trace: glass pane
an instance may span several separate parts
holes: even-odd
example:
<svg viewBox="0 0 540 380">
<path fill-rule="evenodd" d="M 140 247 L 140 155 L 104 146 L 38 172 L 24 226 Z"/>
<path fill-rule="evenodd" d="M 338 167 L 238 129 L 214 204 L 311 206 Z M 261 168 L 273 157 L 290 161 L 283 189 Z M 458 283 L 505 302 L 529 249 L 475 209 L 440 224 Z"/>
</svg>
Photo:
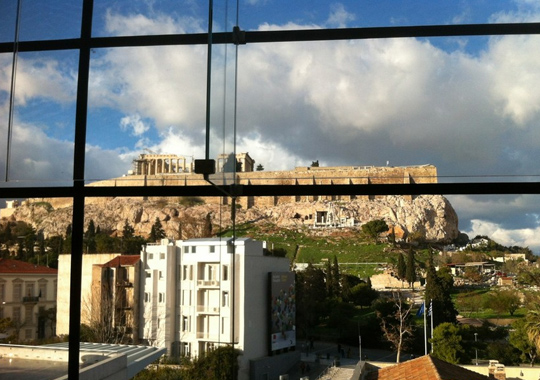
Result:
<svg viewBox="0 0 540 380">
<path fill-rule="evenodd" d="M 26 378 L 56 378 L 67 374 L 67 361 L 57 361 L 61 354 L 51 360 L 43 360 L 43 351 L 36 347 L 33 355 L 15 354 L 20 345 L 40 346 L 53 344 L 64 341 L 59 334 L 68 332 L 58 332 L 57 323 L 70 320 L 67 317 L 70 307 L 69 286 L 66 290 L 61 283 L 69 280 L 70 261 L 70 238 L 65 236 L 72 219 L 65 214 L 66 209 L 72 205 L 72 199 L 62 199 L 43 198 L 25 201 L 9 199 L 0 199 L 0 257 L 2 257 L 0 268 L 0 300 L 1 318 L 9 318 L 14 322 L 0 333 L 0 341 L 5 344 L 10 344 L 14 353 L 14 358 L 8 363 L 4 357 L 3 374 L 23 373 Z M 59 258 L 63 256 L 69 259 L 63 262 L 64 276 L 59 275 Z"/>
<path fill-rule="evenodd" d="M 17 1 L 2 1 L 0 4 L 0 42 L 9 42 L 14 40 L 15 36 L 15 31 L 17 8 Z"/>
<path fill-rule="evenodd" d="M 540 113 L 536 100 L 540 95 L 535 85 L 538 74 L 538 60 L 530 56 L 530 51 L 540 40 L 537 36 L 510 36 L 493 38 L 473 55 L 454 49 L 444 49 L 416 39 L 402 39 L 249 45 L 241 47 L 239 56 L 238 123 L 238 151 L 248 151 L 268 170 L 290 170 L 297 166 L 308 166 L 315 160 L 322 166 L 357 166 L 398 167 L 434 164 L 441 182 L 473 180 L 509 181 L 508 176 L 520 176 L 521 180 L 529 180 L 538 174 L 535 157 L 539 131 L 536 126 Z"/>
<path fill-rule="evenodd" d="M 13 55 L 4 53 L 5 54 L 0 54 L 0 151 L 3 153 L 0 153 L 0 183 L 5 182 L 6 174 L 6 166 L 8 134 L 9 116 L 9 107 L 11 87 L 11 83 L 12 63 Z"/>
<path fill-rule="evenodd" d="M 400 1 L 386 0 L 374 2 L 367 0 L 358 1 L 348 0 L 337 3 L 331 3 L 324 1 L 316 1 L 303 0 L 285 4 L 276 2 L 260 1 L 246 1 L 241 3 L 240 12 L 240 26 L 246 30 L 280 30 L 357 27 L 380 27 L 395 26 L 469 24 L 495 22 L 510 22 L 514 20 L 521 22 L 526 20 L 530 22 L 540 20 L 536 11 L 536 4 L 530 3 L 501 1 L 455 2 L 439 2 L 426 0 L 420 1 Z"/>
<path fill-rule="evenodd" d="M 207 31 L 208 6 L 207 2 L 179 1 L 170 0 L 153 2 L 139 0 L 133 1 L 119 1 L 97 0 L 94 3 L 93 35 L 100 36 L 156 35 L 169 34 L 203 33 Z"/>
<path fill-rule="evenodd" d="M 67 1 L 58 1 L 22 0 L 20 11 L 21 16 L 20 25 L 20 40 L 44 40 L 55 39 L 76 38 L 80 36 L 81 26 L 82 0 Z"/>
<path fill-rule="evenodd" d="M 91 57 L 86 167 L 86 179 L 90 181 L 120 177 L 129 173 L 134 174 L 152 173 L 165 174 L 171 172 L 191 172 L 194 158 L 204 158 L 205 127 L 206 67 L 206 47 L 157 47 L 106 49 L 96 49 Z M 169 157 L 166 164 L 160 163 L 156 170 L 153 154 L 178 155 L 177 159 Z M 152 166 L 151 170 L 134 167 L 134 159 L 141 159 Z M 169 165 L 169 158 L 174 160 L 173 167 Z"/>
<path fill-rule="evenodd" d="M 9 180 L 23 186 L 66 185 L 72 178 L 73 146 L 77 63 L 78 53 L 74 51 L 57 51 L 44 53 L 40 52 L 19 53 L 17 62 L 14 111 L 10 151 L 4 150 L 1 158 L 3 166 L 9 153 Z M 2 112 L 4 116 L 8 111 L 9 97 L 5 94 L 2 98 Z M 2 63 L 6 69 L 11 63 L 9 59 L 5 59 Z M 7 137 L 3 129 L 2 138 L 4 142 Z M 10 73 L 6 83 L 10 83 L 11 77 Z"/>
</svg>

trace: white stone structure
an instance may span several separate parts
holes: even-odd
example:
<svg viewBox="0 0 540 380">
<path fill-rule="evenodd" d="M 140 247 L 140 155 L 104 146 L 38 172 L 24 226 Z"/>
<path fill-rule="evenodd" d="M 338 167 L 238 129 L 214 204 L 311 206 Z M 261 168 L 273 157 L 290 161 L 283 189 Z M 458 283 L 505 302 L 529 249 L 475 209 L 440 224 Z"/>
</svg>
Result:
<svg viewBox="0 0 540 380">
<path fill-rule="evenodd" d="M 58 286 L 57 313 L 58 317 L 56 323 L 56 329 L 57 335 L 69 335 L 70 287 L 71 267 L 71 254 L 60 254 L 58 260 Z M 81 291 L 81 323 L 87 324 L 89 320 L 85 320 L 86 311 L 90 306 L 92 302 L 92 274 L 94 265 L 105 264 L 121 254 L 119 253 L 102 253 L 98 254 L 84 254 L 82 264 Z"/>
<path fill-rule="evenodd" d="M 141 335 L 149 344 L 167 348 L 170 354 L 188 354 L 195 357 L 218 346 L 232 344 L 243 353 L 240 358 L 239 379 L 245 380 L 249 379 L 249 360 L 268 356 L 269 338 L 268 332 L 269 314 L 268 273 L 273 272 L 289 272 L 290 261 L 285 258 L 263 256 L 263 243 L 246 238 L 235 239 L 204 238 L 179 241 L 164 239 L 158 244 L 148 244 L 142 252 L 141 285 Z"/>
<path fill-rule="evenodd" d="M 140 154 L 138 158 L 133 161 L 133 174 L 138 175 L 148 175 L 167 174 L 190 173 L 193 171 L 193 163 L 186 164 L 186 157 L 171 154 Z"/>
<path fill-rule="evenodd" d="M 57 290 L 57 269 L 50 268 L 16 260 L 0 258 L 0 318 L 10 318 L 14 324 L 6 333 L 5 337 L 13 334 L 18 335 L 18 339 L 26 341 L 49 337 L 54 335 L 53 315 L 48 314 L 47 310 L 52 309 L 56 306 Z"/>
</svg>

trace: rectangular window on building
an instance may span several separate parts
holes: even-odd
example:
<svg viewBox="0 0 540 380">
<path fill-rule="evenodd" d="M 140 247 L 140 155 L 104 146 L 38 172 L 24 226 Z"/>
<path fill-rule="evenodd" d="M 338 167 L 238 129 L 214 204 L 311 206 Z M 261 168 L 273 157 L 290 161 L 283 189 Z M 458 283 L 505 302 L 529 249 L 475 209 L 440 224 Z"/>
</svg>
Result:
<svg viewBox="0 0 540 380">
<path fill-rule="evenodd" d="M 15 283 L 13 286 L 13 302 L 20 302 L 22 299 L 22 283 Z"/>
<path fill-rule="evenodd" d="M 144 300 L 146 302 L 150 302 L 150 293 L 146 292 L 145 291 Z"/>
<path fill-rule="evenodd" d="M 151 278 L 151 271 L 146 271 L 146 278 Z"/>
<path fill-rule="evenodd" d="M 165 259 L 165 253 L 160 253 L 160 260 L 161 260 Z"/>
<path fill-rule="evenodd" d="M 215 253 L 215 245 L 214 247 L 213 245 L 209 247 L 210 254 L 211 253 Z"/>
<path fill-rule="evenodd" d="M 227 265 L 223 265 L 222 274 L 222 280 L 224 281 L 228 281 L 229 270 L 229 266 Z"/>
<path fill-rule="evenodd" d="M 164 293 L 160 292 L 159 295 L 159 302 L 161 303 L 165 302 L 165 298 Z"/>
<path fill-rule="evenodd" d="M 196 246 L 191 246 L 191 253 L 196 253 Z"/>
<path fill-rule="evenodd" d="M 192 281 L 193 279 L 193 265 L 190 265 L 189 268 L 189 280 Z"/>
<path fill-rule="evenodd" d="M 182 280 L 187 280 L 188 278 L 188 266 L 186 265 L 183 266 Z"/>
<path fill-rule="evenodd" d="M 185 253 L 189 253 L 189 246 L 184 246 L 183 249 L 184 254 Z"/>
<path fill-rule="evenodd" d="M 26 305 L 25 310 L 25 323 L 30 324 L 32 324 L 33 320 L 33 305 Z"/>
<path fill-rule="evenodd" d="M 222 306 L 224 307 L 228 307 L 229 305 L 229 293 L 228 291 L 224 291 L 222 294 Z"/>
<path fill-rule="evenodd" d="M 34 297 L 35 296 L 34 287 L 34 283 L 26 283 L 26 296 L 30 297 Z"/>
<path fill-rule="evenodd" d="M 153 253 L 149 253 L 148 255 L 148 259 L 151 260 L 153 259 Z"/>
<path fill-rule="evenodd" d="M 188 318 L 187 316 L 182 316 L 182 331 L 186 332 L 189 331 Z"/>
<path fill-rule="evenodd" d="M 42 283 L 39 284 L 39 292 L 38 296 L 43 300 L 46 300 L 47 298 L 47 283 L 42 282 Z"/>
<path fill-rule="evenodd" d="M 12 318 L 15 323 L 19 323 L 21 320 L 21 308 L 17 306 L 12 308 Z"/>
<path fill-rule="evenodd" d="M 164 278 L 163 273 L 162 271 L 159 271 L 159 279 L 163 279 Z"/>
</svg>

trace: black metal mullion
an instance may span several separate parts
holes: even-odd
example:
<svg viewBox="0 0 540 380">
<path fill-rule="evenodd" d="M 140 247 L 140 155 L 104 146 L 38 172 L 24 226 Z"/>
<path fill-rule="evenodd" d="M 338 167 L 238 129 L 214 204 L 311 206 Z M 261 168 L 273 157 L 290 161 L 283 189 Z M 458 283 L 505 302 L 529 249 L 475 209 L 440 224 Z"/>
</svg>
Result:
<svg viewBox="0 0 540 380">
<path fill-rule="evenodd" d="M 503 23 L 497 24 L 434 25 L 360 28 L 320 29 L 260 31 L 245 31 L 245 43 L 257 43 L 346 40 L 368 39 L 405 38 L 418 38 L 464 36 L 529 35 L 540 34 L 540 23 Z M 141 46 L 207 45 L 208 41 L 208 33 L 197 33 L 193 34 L 181 34 L 159 35 L 98 37 L 90 38 L 88 42 L 92 48 L 134 47 Z M 80 39 L 61 39 L 63 40 L 20 41 L 18 48 L 19 52 L 78 49 L 80 45 Z M 235 44 L 233 32 L 219 32 L 212 35 L 212 44 Z M 0 53 L 14 51 L 13 42 L 0 43 Z"/>
<path fill-rule="evenodd" d="M 471 182 L 469 183 L 427 183 L 405 184 L 356 184 L 308 185 L 237 185 L 234 190 L 228 186 L 210 186 L 206 185 L 188 186 L 122 186 L 62 188 L 46 187 L 0 188 L 0 198 L 74 197 L 76 194 L 85 197 L 126 197 L 159 196 L 167 197 L 182 196 L 221 197 L 224 193 L 233 194 L 240 197 L 247 196 L 327 195 L 418 195 L 425 194 L 454 195 L 527 194 L 540 194 L 540 182 Z"/>
<path fill-rule="evenodd" d="M 73 181 L 73 208 L 71 254 L 70 285 L 69 338 L 68 373 L 68 380 L 79 380 L 80 331 L 82 262 L 83 244 L 85 198 L 84 187 L 86 132 L 88 101 L 88 89 L 90 62 L 90 43 L 92 26 L 93 0 L 84 0 L 83 4 L 79 58 L 77 94 L 75 124 Z"/>
</svg>

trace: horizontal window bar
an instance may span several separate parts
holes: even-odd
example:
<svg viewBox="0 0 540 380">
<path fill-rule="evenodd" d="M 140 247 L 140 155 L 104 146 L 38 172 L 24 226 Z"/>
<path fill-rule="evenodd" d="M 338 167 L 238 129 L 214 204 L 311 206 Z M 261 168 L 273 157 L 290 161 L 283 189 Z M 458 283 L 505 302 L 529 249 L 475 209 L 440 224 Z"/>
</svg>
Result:
<svg viewBox="0 0 540 380">
<path fill-rule="evenodd" d="M 540 23 L 506 23 L 502 24 L 478 24 L 413 26 L 357 28 L 327 29 L 288 30 L 276 31 L 245 31 L 245 43 L 289 42 L 300 41 L 319 41 L 342 40 L 422 37 L 476 36 L 491 35 L 540 34 Z M 106 37 L 97 37 L 89 39 L 89 47 L 94 48 L 100 48 L 144 46 L 195 45 L 203 45 L 208 43 L 207 33 L 192 34 Z M 60 40 L 24 41 L 18 43 L 18 52 L 32 51 L 80 49 L 84 44 L 81 39 L 64 39 Z M 230 44 L 235 43 L 233 33 L 229 32 L 213 33 L 212 40 L 213 44 Z M 15 45 L 11 42 L 6 43 L 0 43 L 0 53 L 13 52 Z"/>
<path fill-rule="evenodd" d="M 75 193 L 88 197 L 165 196 L 194 196 L 217 197 L 223 196 L 223 192 L 240 196 L 279 196 L 302 195 L 410 195 L 433 194 L 447 195 L 464 194 L 486 195 L 493 194 L 540 194 L 540 182 L 503 182 L 489 183 L 483 182 L 481 183 L 449 183 L 427 184 L 388 184 L 304 185 L 263 185 L 213 186 L 208 185 L 196 186 L 151 186 L 85 187 L 76 189 L 72 187 L 46 187 L 0 188 L 0 198 L 73 197 Z"/>
</svg>

